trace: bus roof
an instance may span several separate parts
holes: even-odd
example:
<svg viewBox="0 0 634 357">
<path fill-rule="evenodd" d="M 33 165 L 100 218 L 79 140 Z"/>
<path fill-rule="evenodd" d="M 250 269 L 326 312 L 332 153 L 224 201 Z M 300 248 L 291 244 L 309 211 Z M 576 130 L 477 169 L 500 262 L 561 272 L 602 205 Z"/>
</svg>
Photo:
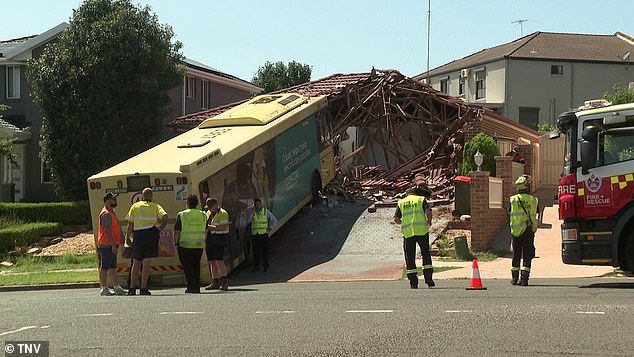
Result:
<svg viewBox="0 0 634 357">
<path fill-rule="evenodd" d="M 225 165 L 230 163 L 285 131 L 326 105 L 326 96 L 308 98 L 295 94 L 260 95 L 228 112 L 203 121 L 199 126 L 90 177 L 89 179 L 138 174 L 163 173 L 172 173 L 176 174 L 193 171 L 211 161 L 222 160 Z"/>
</svg>

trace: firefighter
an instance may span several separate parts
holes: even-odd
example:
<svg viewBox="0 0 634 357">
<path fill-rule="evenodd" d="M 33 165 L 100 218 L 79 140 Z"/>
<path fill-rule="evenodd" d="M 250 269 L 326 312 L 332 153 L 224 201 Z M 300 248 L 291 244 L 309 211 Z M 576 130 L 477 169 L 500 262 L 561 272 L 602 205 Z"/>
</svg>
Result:
<svg viewBox="0 0 634 357">
<path fill-rule="evenodd" d="M 394 222 L 401 225 L 401 229 L 403 236 L 403 247 L 405 259 L 407 276 L 410 282 L 410 288 L 414 289 L 418 289 L 418 270 L 416 266 L 416 245 L 418 244 L 420 248 L 423 261 L 423 273 L 425 282 L 430 289 L 436 285 L 432 279 L 433 267 L 429 247 L 429 230 L 432 223 L 432 212 L 425 196 L 428 193 L 415 187 L 410 187 L 406 192 L 406 197 L 398 201 L 398 204 L 393 218 Z"/>
<path fill-rule="evenodd" d="M 538 223 L 537 219 L 538 203 L 538 199 L 529 193 L 530 176 L 524 175 L 518 178 L 515 182 L 515 187 L 517 194 L 510 197 L 509 214 L 510 212 L 510 229 L 512 237 L 512 244 L 513 254 L 511 271 L 512 275 L 511 285 L 528 286 L 528 282 L 531 268 L 531 261 L 535 255 L 534 238 Z M 520 259 L 524 260 L 520 268 Z"/>
</svg>

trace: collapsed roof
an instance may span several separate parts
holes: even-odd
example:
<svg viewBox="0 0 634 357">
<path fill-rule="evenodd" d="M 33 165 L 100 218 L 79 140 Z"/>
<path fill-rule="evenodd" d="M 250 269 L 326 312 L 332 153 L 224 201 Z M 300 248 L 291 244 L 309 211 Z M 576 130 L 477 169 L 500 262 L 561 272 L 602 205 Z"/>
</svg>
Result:
<svg viewBox="0 0 634 357">
<path fill-rule="evenodd" d="M 436 197 L 442 199 L 449 198 L 451 182 L 462 159 L 462 148 L 464 144 L 463 128 L 474 120 L 478 120 L 483 131 L 494 137 L 517 138 L 521 137 L 532 143 L 538 142 L 540 136 L 536 131 L 502 116 L 488 109 L 438 91 L 419 81 L 406 77 L 395 70 L 373 70 L 365 73 L 336 74 L 314 81 L 283 89 L 274 93 L 296 93 L 307 97 L 325 95 L 328 101 L 328 117 L 326 121 L 330 140 L 336 147 L 345 137 L 348 128 L 355 127 L 363 133 L 357 138 L 360 142 L 354 143 L 352 152 L 338 154 L 338 181 L 343 191 L 350 192 L 385 190 L 397 193 L 402 191 L 413 182 L 426 183 Z M 177 118 L 168 125 L 175 131 L 189 130 L 209 118 L 244 102 L 242 101 Z"/>
</svg>

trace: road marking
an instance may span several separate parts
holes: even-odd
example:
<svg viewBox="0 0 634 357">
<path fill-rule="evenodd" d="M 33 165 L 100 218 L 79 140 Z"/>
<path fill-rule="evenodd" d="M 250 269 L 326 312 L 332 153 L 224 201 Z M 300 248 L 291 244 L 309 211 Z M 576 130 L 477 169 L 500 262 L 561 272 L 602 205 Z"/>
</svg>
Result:
<svg viewBox="0 0 634 357">
<path fill-rule="evenodd" d="M 580 314 L 594 314 L 603 315 L 606 313 L 602 311 L 578 311 L 575 313 Z"/>
<path fill-rule="evenodd" d="M 46 329 L 51 327 L 48 325 L 44 325 L 46 326 L 41 326 L 40 328 L 42 329 Z"/>
<path fill-rule="evenodd" d="M 255 311 L 255 314 L 288 314 L 295 313 L 295 311 L 291 310 L 284 310 L 282 311 Z"/>
<path fill-rule="evenodd" d="M 37 328 L 37 326 L 25 326 L 27 327 L 23 327 L 16 330 L 0 333 L 0 336 L 2 336 L 6 335 L 23 331 L 31 329 Z"/>
<path fill-rule="evenodd" d="M 110 313 L 96 313 L 94 314 L 82 314 L 78 316 L 83 317 L 92 317 L 107 316 L 111 316 L 114 314 Z"/>
<path fill-rule="evenodd" d="M 471 310 L 447 310 L 444 312 L 449 313 L 470 313 L 473 311 Z"/>
<path fill-rule="evenodd" d="M 178 312 L 161 312 L 160 315 L 187 315 L 198 314 L 202 314 L 203 312 L 182 311 L 181 311 L 176 311 Z"/>
<path fill-rule="evenodd" d="M 347 313 L 391 313 L 394 311 L 392 310 L 348 310 Z"/>
</svg>

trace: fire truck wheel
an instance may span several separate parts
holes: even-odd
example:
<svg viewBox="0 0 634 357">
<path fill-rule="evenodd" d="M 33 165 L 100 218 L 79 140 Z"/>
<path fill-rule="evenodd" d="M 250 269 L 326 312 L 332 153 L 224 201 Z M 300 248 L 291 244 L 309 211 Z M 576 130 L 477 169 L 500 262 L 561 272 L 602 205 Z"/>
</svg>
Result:
<svg viewBox="0 0 634 357">
<path fill-rule="evenodd" d="M 625 246 L 625 262 L 627 265 L 627 270 L 629 270 L 633 275 L 634 273 L 634 230 L 633 233 L 632 231 L 627 239 Z"/>
</svg>

